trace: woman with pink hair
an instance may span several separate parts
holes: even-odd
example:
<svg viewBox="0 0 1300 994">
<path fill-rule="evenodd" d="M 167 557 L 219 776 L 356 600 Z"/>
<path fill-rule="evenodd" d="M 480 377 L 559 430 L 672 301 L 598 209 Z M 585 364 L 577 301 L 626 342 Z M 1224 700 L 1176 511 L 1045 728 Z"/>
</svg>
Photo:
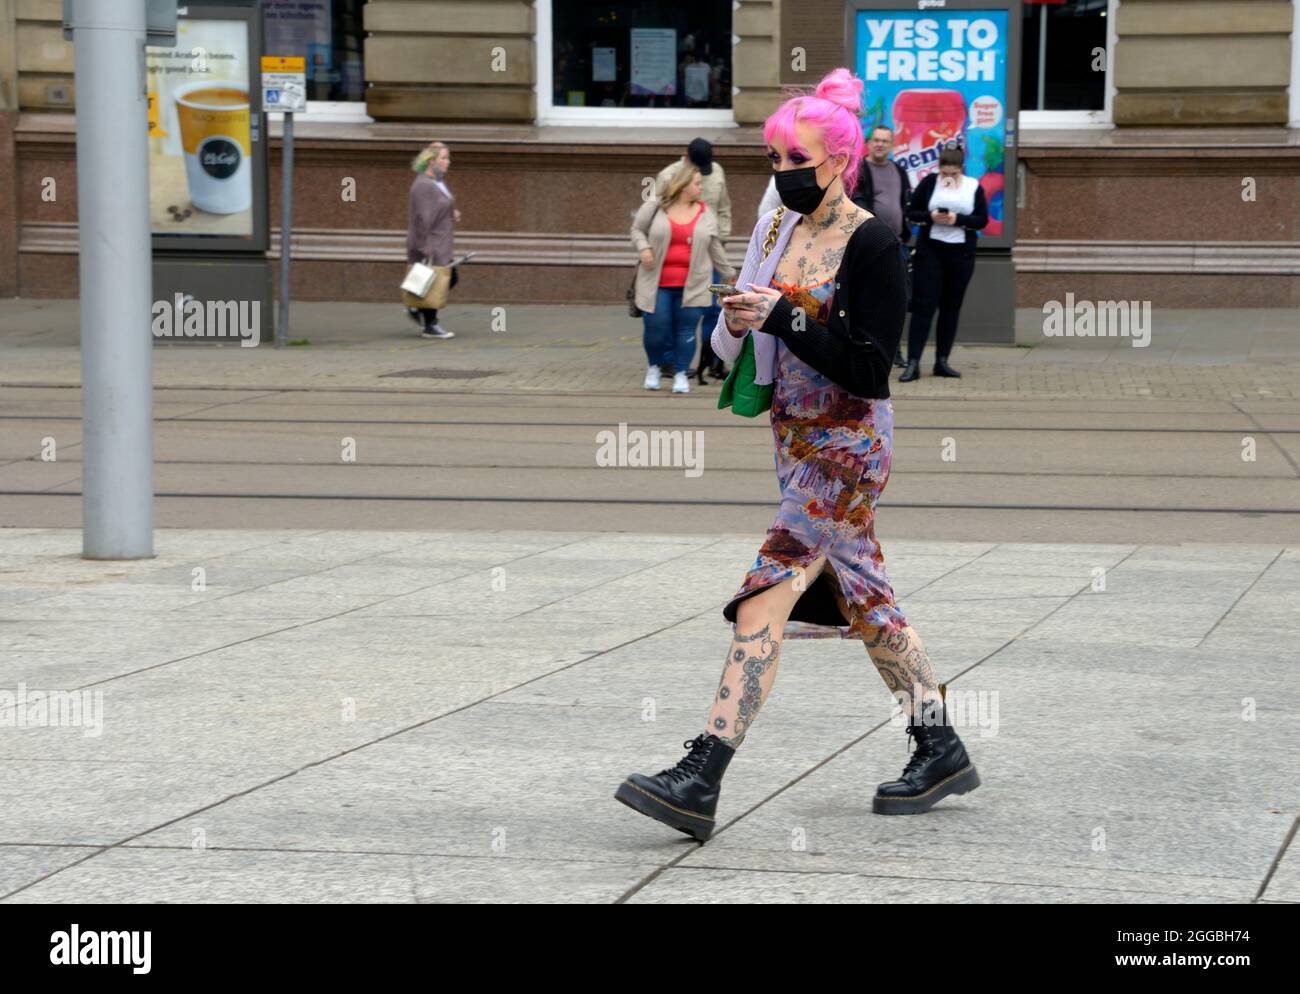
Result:
<svg viewBox="0 0 1300 994">
<path fill-rule="evenodd" d="M 756 384 L 773 386 L 770 413 L 782 502 L 754 563 L 722 613 L 733 626 L 732 642 L 704 732 L 684 744 L 690 752 L 675 765 L 653 776 L 632 773 L 616 791 L 617 800 L 702 841 L 713 833 L 721 778 L 773 685 L 787 624 L 790 637 L 860 637 L 885 684 L 901 704 L 916 748 L 899 779 L 878 785 L 872 809 L 881 814 L 922 813 L 944 796 L 977 788 L 980 779 L 949 719 L 925 649 L 896 603 L 873 527 L 876 503 L 889 478 L 894 417 L 887 384 L 906 316 L 906 275 L 895 232 L 851 200 L 864 147 L 860 117 L 863 83 L 842 67 L 825 76 L 813 94 L 790 97 L 765 121 L 764 136 L 782 206 L 758 219 L 737 286 L 744 292 L 721 299 L 723 310 L 710 340 L 718 357 L 734 363 L 752 334 Z"/>
</svg>

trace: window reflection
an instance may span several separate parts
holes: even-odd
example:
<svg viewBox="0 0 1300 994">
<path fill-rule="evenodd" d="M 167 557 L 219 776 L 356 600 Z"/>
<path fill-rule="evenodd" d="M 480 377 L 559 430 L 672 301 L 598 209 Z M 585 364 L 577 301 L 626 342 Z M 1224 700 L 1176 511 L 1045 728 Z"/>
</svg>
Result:
<svg viewBox="0 0 1300 994">
<path fill-rule="evenodd" d="M 665 0 L 608 0 L 592 4 L 582 0 L 553 0 L 553 102 L 555 106 L 711 108 L 731 108 L 731 54 L 732 0 L 702 0 L 689 4 L 670 3 Z"/>
</svg>

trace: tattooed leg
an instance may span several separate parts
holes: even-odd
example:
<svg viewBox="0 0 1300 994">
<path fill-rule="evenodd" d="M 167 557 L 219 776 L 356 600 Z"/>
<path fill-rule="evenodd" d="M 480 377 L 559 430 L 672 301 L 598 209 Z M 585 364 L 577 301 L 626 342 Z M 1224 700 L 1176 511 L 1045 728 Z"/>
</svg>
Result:
<svg viewBox="0 0 1300 994">
<path fill-rule="evenodd" d="M 739 746 L 774 683 L 780 651 L 780 640 L 772 634 L 771 625 L 764 625 L 753 633 L 743 633 L 737 624 L 735 633 L 709 718 L 709 731 L 734 748 Z"/>
<path fill-rule="evenodd" d="M 738 607 L 733 638 L 708 720 L 706 734 L 713 734 L 734 748 L 739 746 L 774 684 L 785 625 L 798 599 L 817 577 L 825 565 L 825 556 L 820 556 L 796 577 L 791 577 L 743 601 Z"/>
<path fill-rule="evenodd" d="M 940 699 L 939 689 L 932 670 L 929 657 L 917 633 L 910 626 L 890 632 L 878 627 L 872 636 L 863 639 L 869 655 L 890 692 L 905 705 L 912 715 L 923 703 Z"/>
</svg>

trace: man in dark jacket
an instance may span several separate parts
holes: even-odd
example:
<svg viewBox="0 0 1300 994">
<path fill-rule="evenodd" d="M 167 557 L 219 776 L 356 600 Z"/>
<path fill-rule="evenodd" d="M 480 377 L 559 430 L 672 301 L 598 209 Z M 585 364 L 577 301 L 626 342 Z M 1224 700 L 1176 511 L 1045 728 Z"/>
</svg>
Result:
<svg viewBox="0 0 1300 994">
<path fill-rule="evenodd" d="M 862 161 L 856 186 L 851 198 L 854 203 L 878 216 L 899 238 L 901 252 L 906 266 L 910 254 L 907 245 L 911 237 L 911 226 L 905 215 L 912 188 L 907 172 L 901 165 L 889 159 L 893 144 L 893 132 L 887 125 L 877 125 L 868 138 L 868 153 Z M 896 366 L 904 366 L 901 350 L 896 353 L 894 361 Z M 910 304 L 911 288 L 909 276 L 908 285 L 908 299 Z"/>
</svg>

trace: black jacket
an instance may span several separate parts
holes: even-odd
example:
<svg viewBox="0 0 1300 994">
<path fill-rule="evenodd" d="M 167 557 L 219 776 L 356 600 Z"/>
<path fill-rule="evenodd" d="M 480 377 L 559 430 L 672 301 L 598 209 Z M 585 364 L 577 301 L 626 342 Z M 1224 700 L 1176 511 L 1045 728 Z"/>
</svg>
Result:
<svg viewBox="0 0 1300 994">
<path fill-rule="evenodd" d="M 867 165 L 869 157 L 864 157 L 860 163 L 859 174 L 851 199 L 856 204 L 866 210 L 874 213 L 874 180 L 872 171 Z M 901 243 L 906 244 L 911 240 L 911 224 L 907 217 L 909 200 L 912 190 L 910 179 L 905 169 L 897 161 L 889 160 L 898 172 L 900 177 L 900 206 L 902 214 L 901 230 L 897 234 Z"/>
<path fill-rule="evenodd" d="M 928 248 L 931 242 L 930 232 L 933 225 L 928 205 L 933 194 L 939 173 L 935 171 L 922 179 L 913 193 L 905 215 L 908 221 L 922 225 L 917 242 L 917 250 Z M 965 229 L 965 248 L 968 253 L 975 253 L 977 238 L 976 231 L 985 227 L 988 222 L 988 211 L 987 200 L 982 187 L 977 186 L 972 214 L 957 214 L 957 226 Z"/>
<path fill-rule="evenodd" d="M 906 272 L 895 234 L 876 216 L 861 223 L 850 236 L 835 281 L 827 325 L 819 324 L 812 316 L 804 315 L 802 323 L 795 320 L 795 308 L 784 295 L 777 300 L 760 330 L 778 337 L 797 357 L 851 393 L 864 398 L 889 398 L 889 377 L 906 318 Z"/>
</svg>

